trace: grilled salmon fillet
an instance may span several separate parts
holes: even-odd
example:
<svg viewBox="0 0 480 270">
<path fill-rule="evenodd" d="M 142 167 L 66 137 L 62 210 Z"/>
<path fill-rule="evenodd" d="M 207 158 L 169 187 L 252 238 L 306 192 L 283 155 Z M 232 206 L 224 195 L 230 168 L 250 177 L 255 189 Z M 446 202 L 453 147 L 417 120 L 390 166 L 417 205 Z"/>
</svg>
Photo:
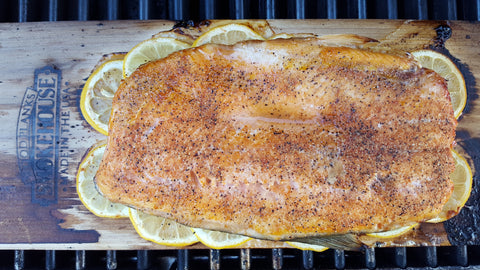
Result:
<svg viewBox="0 0 480 270">
<path fill-rule="evenodd" d="M 454 168 L 451 150 L 454 143 L 456 123 L 445 80 L 434 72 L 424 68 L 407 55 L 390 54 L 354 47 L 327 46 L 320 38 L 304 38 L 291 40 L 247 41 L 230 46 L 220 45 L 206 45 L 173 53 L 166 58 L 143 65 L 122 83 L 114 97 L 107 148 L 95 180 L 98 188 L 108 199 L 191 226 L 245 235 L 263 239 L 282 240 L 307 237 L 383 231 L 430 219 L 438 214 L 452 193 L 453 185 L 449 177 Z"/>
</svg>

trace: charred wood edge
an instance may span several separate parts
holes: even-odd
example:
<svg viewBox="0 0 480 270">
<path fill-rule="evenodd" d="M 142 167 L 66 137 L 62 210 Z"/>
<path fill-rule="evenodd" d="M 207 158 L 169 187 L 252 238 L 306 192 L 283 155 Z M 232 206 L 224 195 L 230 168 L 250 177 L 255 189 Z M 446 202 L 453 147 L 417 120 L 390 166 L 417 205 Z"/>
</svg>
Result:
<svg viewBox="0 0 480 270">
<path fill-rule="evenodd" d="M 435 28 L 436 33 L 437 35 L 434 40 L 433 48 L 439 49 L 445 47 L 445 43 L 452 35 L 452 30 L 450 26 L 449 27 L 448 22 L 442 22 L 439 26 Z"/>
<path fill-rule="evenodd" d="M 480 223 L 480 209 L 479 205 L 480 199 L 480 193 L 475 182 L 477 177 L 476 172 L 473 178 L 474 181 L 471 195 L 465 206 L 458 215 L 444 222 L 443 223 L 449 241 L 452 246 L 456 246 L 461 250 L 464 245 L 480 245 L 480 239 L 474 236 L 480 234 L 480 228 L 476 228 L 472 225 Z M 435 29 L 437 35 L 429 48 L 439 52 L 450 58 L 456 65 L 464 77 L 467 90 L 467 103 L 465 108 L 463 114 L 468 114 L 471 110 L 473 103 L 478 97 L 475 78 L 467 65 L 452 55 L 445 46 L 445 42 L 452 36 L 452 29 L 447 21 L 442 21 Z M 456 141 L 458 145 L 462 147 L 467 154 L 474 168 L 480 168 L 480 138 L 473 138 L 467 130 L 457 129 Z M 466 255 L 457 259 L 461 263 L 468 261 Z M 464 39 L 469 39 L 468 34 Z M 459 122 L 463 118 L 460 115 Z M 432 260 L 431 264 L 435 265 Z"/>
<path fill-rule="evenodd" d="M 193 28 L 202 25 L 207 25 L 207 27 L 210 23 L 210 21 L 209 20 L 199 21 L 201 22 L 196 22 L 192 20 L 180 20 L 182 21 L 178 21 L 174 24 L 173 29 L 180 28 Z"/>
<path fill-rule="evenodd" d="M 480 228 L 474 224 L 480 224 L 480 187 L 478 181 L 478 171 L 480 168 L 480 138 L 472 136 L 471 131 L 461 128 L 457 128 L 456 135 L 456 139 L 457 145 L 461 147 L 466 154 L 465 158 L 467 159 L 474 170 L 472 191 L 468 200 L 458 215 L 444 222 L 443 223 L 449 241 L 452 246 L 457 246 L 461 251 L 465 245 L 480 245 Z M 479 97 L 478 88 L 475 78 L 468 65 L 452 55 L 448 49 L 444 46 L 447 39 L 451 37 L 452 33 L 452 29 L 447 25 L 443 24 L 436 28 L 437 34 L 437 40 L 441 41 L 441 47 L 435 47 L 431 48 L 443 54 L 451 59 L 456 65 L 464 77 L 467 90 L 467 103 L 462 115 L 464 115 L 470 113 L 474 104 Z M 468 262 L 467 257 L 459 255 L 458 259 L 459 263 L 464 263 Z M 470 35 L 466 35 L 465 39 L 470 39 Z M 462 116 L 457 120 L 462 123 Z"/>
<path fill-rule="evenodd" d="M 457 144 L 465 151 L 467 159 L 476 170 L 473 176 L 473 185 L 470 197 L 458 215 L 448 220 L 443 223 L 450 244 L 454 246 L 473 245 L 480 245 L 480 238 L 477 236 L 480 235 L 480 228 L 474 224 L 479 224 L 480 220 L 480 187 L 477 180 L 478 176 L 478 170 L 480 167 L 480 138 L 473 138 L 469 131 L 460 129 L 462 130 L 457 130 Z M 471 90 L 467 85 L 467 91 Z M 477 92 L 475 95 L 478 98 Z M 464 74 L 464 76 L 469 74 Z M 472 101 L 467 101 L 467 103 Z"/>
</svg>

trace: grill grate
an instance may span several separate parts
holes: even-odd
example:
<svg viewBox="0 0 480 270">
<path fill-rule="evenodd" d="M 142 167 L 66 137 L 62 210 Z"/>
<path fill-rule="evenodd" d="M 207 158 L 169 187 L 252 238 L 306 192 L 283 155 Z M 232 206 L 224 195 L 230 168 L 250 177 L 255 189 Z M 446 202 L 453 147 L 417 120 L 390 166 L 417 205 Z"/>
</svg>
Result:
<svg viewBox="0 0 480 270">
<path fill-rule="evenodd" d="M 456 20 L 480 20 L 480 0 L 368 0 L 323 0 L 317 1 L 295 0 L 204 0 L 200 1 L 188 0 L 140 0 L 134 1 L 104 0 L 100 1 L 86 0 L 61 1 L 55 0 L 17 0 L 15 1 L 1 1 L 0 6 L 0 22 L 52 21 L 63 20 L 102 20 L 157 19 L 180 20 L 189 19 L 196 20 L 220 18 L 245 19 L 243 18 L 290 19 L 326 18 L 330 19 L 351 18 L 364 19 L 368 18 L 389 19 L 428 19 L 439 20 L 443 19 Z"/>
<path fill-rule="evenodd" d="M 139 0 L 135 1 L 105 0 L 100 1 L 86 0 L 63 1 L 53 0 L 18 0 L 0 2 L 0 22 L 54 21 L 65 20 L 124 20 L 137 19 L 141 20 L 154 19 L 183 20 L 264 18 L 269 19 L 300 19 L 317 18 L 328 19 L 347 18 L 370 19 L 374 18 L 387 19 L 480 20 L 480 0 L 370 0 L 327 0 L 317 1 L 295 0 L 203 0 L 199 2 L 192 0 Z M 427 247 L 366 249 L 364 253 L 335 250 L 330 250 L 320 253 L 290 249 L 252 250 L 247 249 L 235 250 L 188 250 L 148 251 L 144 250 L 132 251 L 57 251 L 53 250 L 39 251 L 28 250 L 0 251 L 0 269 L 15 269 L 140 269 L 218 269 L 222 268 L 231 269 L 303 269 L 322 268 L 333 269 L 414 268 L 437 267 L 437 269 L 456 269 L 460 267 L 467 269 L 480 269 L 480 246 L 458 246 L 456 247 Z"/>
<path fill-rule="evenodd" d="M 460 247 L 440 247 L 385 248 L 369 249 L 364 253 L 334 250 L 330 250 L 320 253 L 290 249 L 256 249 L 248 250 L 244 249 L 220 250 L 168 250 L 164 251 L 156 250 L 148 251 L 144 250 L 134 251 L 41 251 L 37 250 L 15 251 L 0 251 L 0 269 L 109 269 L 136 269 L 140 270 L 155 269 L 310 269 L 382 269 L 403 268 L 416 269 L 421 268 L 452 269 L 480 269 L 480 246 L 462 246 Z"/>
</svg>

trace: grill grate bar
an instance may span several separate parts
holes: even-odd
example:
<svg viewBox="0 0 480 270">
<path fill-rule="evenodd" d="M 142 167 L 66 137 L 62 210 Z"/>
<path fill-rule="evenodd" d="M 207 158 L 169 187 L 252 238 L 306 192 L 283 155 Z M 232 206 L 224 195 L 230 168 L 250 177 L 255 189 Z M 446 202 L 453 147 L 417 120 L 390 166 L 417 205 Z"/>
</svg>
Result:
<svg viewBox="0 0 480 270">
<path fill-rule="evenodd" d="M 14 269 L 16 270 L 20 270 L 24 269 L 24 250 L 15 250 L 14 255 Z"/>
<path fill-rule="evenodd" d="M 244 270 L 249 270 L 251 267 L 251 256 L 250 249 L 241 249 L 240 252 L 240 261 L 241 269 Z"/>
<path fill-rule="evenodd" d="M 345 255 L 343 250 L 335 250 L 334 255 L 334 264 L 336 269 L 344 269 L 345 267 Z"/>
<path fill-rule="evenodd" d="M 456 0 L 448 0 L 447 3 L 447 18 L 450 20 L 457 20 L 457 5 Z"/>
<path fill-rule="evenodd" d="M 243 19 L 245 18 L 244 5 L 244 1 L 242 0 L 235 0 L 233 1 L 234 11 L 234 16 L 232 16 L 236 19 Z"/>
<path fill-rule="evenodd" d="M 78 11 L 77 16 L 78 14 L 78 20 L 80 21 L 84 21 L 88 20 L 88 0 L 78 0 Z"/>
<path fill-rule="evenodd" d="M 457 246 L 456 249 L 456 263 L 461 266 L 467 266 L 468 264 L 468 257 L 467 246 L 465 245 L 461 245 L 463 246 Z"/>
<path fill-rule="evenodd" d="M 129 4 L 123 0 L 105 0 L 101 1 L 85 0 L 68 1 L 50 0 L 18 0 L 16 1 L 3 1 L 0 5 L 0 19 L 7 21 L 12 20 L 20 22 L 45 20 L 45 21 L 98 19 L 102 20 L 135 19 L 164 19 L 179 20 L 190 19 L 194 20 L 224 18 L 226 13 L 231 18 L 239 19 L 250 18 L 265 18 L 269 19 L 282 18 L 294 18 L 298 19 L 313 18 L 322 18 L 335 19 L 339 17 L 364 19 L 369 18 L 407 19 L 419 19 L 480 20 L 480 0 L 442 0 L 437 4 L 430 0 L 389 0 L 385 1 L 349 0 L 325 0 L 314 3 L 304 0 L 267 0 L 263 1 L 243 0 L 229 0 L 226 4 L 219 0 L 204 0 L 199 3 L 191 0 L 140 0 L 134 1 Z M 8 12 L 9 8 L 16 11 L 12 13 Z M 125 5 L 125 9 L 120 8 Z"/>
<path fill-rule="evenodd" d="M 303 251 L 302 252 L 302 259 L 303 267 L 306 269 L 312 269 L 314 265 L 313 260 L 313 251 L 307 250 Z"/>
<path fill-rule="evenodd" d="M 182 20 L 183 18 L 184 13 L 183 6 L 183 1 L 181 0 L 170 0 L 169 4 L 171 4 L 172 8 L 168 10 L 173 13 L 171 15 L 170 13 L 170 18 L 174 20 Z"/>
<path fill-rule="evenodd" d="M 376 266 L 375 249 L 376 248 L 367 248 L 365 251 L 365 264 L 368 269 L 374 269 Z"/>
<path fill-rule="evenodd" d="M 78 270 L 83 270 L 86 268 L 85 257 L 85 250 L 77 250 L 75 253 L 75 269 Z"/>
<path fill-rule="evenodd" d="M 107 19 L 110 20 L 117 20 L 118 18 L 118 0 L 108 0 L 107 5 Z"/>
<path fill-rule="evenodd" d="M 398 17 L 398 4 L 397 0 L 388 0 L 387 3 L 387 7 L 388 19 L 397 19 Z"/>
<path fill-rule="evenodd" d="M 330 19 L 336 19 L 337 17 L 337 0 L 327 0 L 327 18 Z"/>
<path fill-rule="evenodd" d="M 476 11 L 477 15 L 477 20 L 480 21 L 480 0 L 477 0 L 476 3 L 476 9 L 477 7 Z"/>
<path fill-rule="evenodd" d="M 427 0 L 417 0 L 418 14 L 418 19 L 421 20 L 427 20 L 428 18 L 428 13 Z"/>
<path fill-rule="evenodd" d="M 140 270 L 145 270 L 149 268 L 149 254 L 148 250 L 138 250 L 137 253 L 137 269 Z"/>
<path fill-rule="evenodd" d="M 220 268 L 220 250 L 216 249 L 210 249 L 209 257 L 210 261 L 210 269 L 213 270 L 219 270 Z"/>
<path fill-rule="evenodd" d="M 56 266 L 55 250 L 46 250 L 45 253 L 45 269 L 50 270 L 56 269 L 55 268 Z"/>
<path fill-rule="evenodd" d="M 275 248 L 273 249 L 272 250 L 272 268 L 277 270 L 278 269 L 282 269 L 283 267 L 283 250 L 279 248 Z"/>
<path fill-rule="evenodd" d="M 296 10 L 295 16 L 296 14 L 296 19 L 305 19 L 305 0 L 296 0 Z"/>
<path fill-rule="evenodd" d="M 27 12 L 28 4 L 27 0 L 19 0 L 18 3 L 18 22 L 26 22 L 27 20 Z"/>
<path fill-rule="evenodd" d="M 48 7 L 48 20 L 51 21 L 57 21 L 58 19 L 58 4 L 57 0 L 49 0 Z"/>
<path fill-rule="evenodd" d="M 275 13 L 275 0 L 265 0 L 265 18 L 268 19 L 274 19 L 276 18 Z"/>
<path fill-rule="evenodd" d="M 213 0 L 205 0 L 205 19 L 214 19 L 215 17 L 215 1 Z"/>
<path fill-rule="evenodd" d="M 149 18 L 149 1 L 147 0 L 139 0 L 139 19 L 142 20 L 148 20 Z"/>
<path fill-rule="evenodd" d="M 407 254 L 406 247 L 396 247 L 395 250 L 395 265 L 401 268 L 405 268 L 407 265 Z"/>
<path fill-rule="evenodd" d="M 113 270 L 117 269 L 117 264 L 116 251 L 114 250 L 108 250 L 106 253 L 106 268 L 109 270 Z"/>
<path fill-rule="evenodd" d="M 358 19 L 366 19 L 367 17 L 367 15 L 366 0 L 358 0 Z"/>
<path fill-rule="evenodd" d="M 426 250 L 426 262 L 429 267 L 437 267 L 438 265 L 437 252 L 437 248 L 434 246 L 427 246 L 425 252 Z"/>
<path fill-rule="evenodd" d="M 209 265 L 209 249 L 199 252 L 187 250 L 188 254 L 186 258 L 191 266 L 183 267 L 180 260 L 176 259 L 175 254 L 168 251 L 148 251 L 144 250 L 132 252 L 117 251 L 118 267 L 116 262 L 114 267 L 106 267 L 105 261 L 109 260 L 106 254 L 96 251 L 63 251 L 53 250 L 43 251 L 16 251 L 16 261 L 12 266 L 0 265 L 0 269 L 130 269 L 144 270 L 149 269 L 201 269 L 205 268 L 216 269 L 262 269 L 266 268 L 279 269 L 398 269 L 406 268 L 411 269 L 429 269 L 436 268 L 440 270 L 458 269 L 462 267 L 466 269 L 480 269 L 478 256 L 479 246 L 461 246 L 459 247 L 437 247 L 438 263 L 434 266 L 427 261 L 426 247 L 416 248 L 405 248 L 409 252 L 413 251 L 412 256 L 409 260 L 409 265 L 399 265 L 394 258 L 400 249 L 393 248 L 364 250 L 370 256 L 375 257 L 377 263 L 368 262 L 360 253 L 347 251 L 341 257 L 342 263 L 332 262 L 337 253 L 343 253 L 334 250 L 323 253 L 308 251 L 301 252 L 282 249 L 282 263 L 274 267 L 272 254 L 272 262 L 267 250 L 263 251 L 256 251 L 255 255 L 251 254 L 243 257 L 248 257 L 253 261 L 242 264 L 242 250 L 225 251 L 212 249 L 213 267 Z M 0 261 L 6 258 L 0 253 Z M 251 249 L 245 249 L 249 254 Z M 69 254 L 75 257 L 64 256 Z M 25 257 L 21 258 L 23 252 Z"/>
<path fill-rule="evenodd" d="M 179 249 L 177 252 L 177 269 L 180 270 L 186 270 L 189 268 L 188 261 L 188 250 L 184 249 Z"/>
</svg>

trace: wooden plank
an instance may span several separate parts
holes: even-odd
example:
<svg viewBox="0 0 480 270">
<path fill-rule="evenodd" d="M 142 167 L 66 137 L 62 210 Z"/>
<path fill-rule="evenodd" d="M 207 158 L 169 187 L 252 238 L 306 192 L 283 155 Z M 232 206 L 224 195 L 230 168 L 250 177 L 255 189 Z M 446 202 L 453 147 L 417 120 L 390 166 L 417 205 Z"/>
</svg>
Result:
<svg viewBox="0 0 480 270">
<path fill-rule="evenodd" d="M 104 54 L 127 51 L 139 42 L 160 31 L 171 29 L 175 23 L 168 21 L 116 21 L 94 22 L 25 23 L 0 24 L 0 57 L 3 61 L 0 70 L 0 174 L 0 249 L 169 249 L 146 241 L 137 235 L 128 219 L 107 219 L 94 216 L 80 203 L 75 190 L 75 177 L 79 163 L 89 147 L 106 138 L 91 128 L 82 117 L 78 105 L 81 89 L 92 69 Z M 437 34 L 435 29 L 441 25 L 451 25 L 452 37 L 446 41 L 444 52 L 456 60 L 466 77 L 469 96 L 467 108 L 459 123 L 457 140 L 474 167 L 478 167 L 480 116 L 477 97 L 480 72 L 480 33 L 478 24 L 465 22 L 444 22 L 369 20 L 270 20 L 270 24 L 275 32 L 329 34 L 353 33 L 381 40 L 393 47 L 415 49 L 437 44 L 438 40 L 431 40 Z M 455 233 L 449 226 L 437 225 L 425 225 L 423 229 L 387 245 L 409 245 L 412 239 L 417 240 L 416 244 L 448 245 Z M 478 193 L 475 189 L 467 209 L 460 214 L 469 223 L 465 225 L 453 224 L 458 228 L 471 232 L 478 211 Z M 247 242 L 244 247 L 260 247 L 259 241 Z M 285 243 L 269 243 L 264 247 L 285 247 Z M 204 248 L 199 243 L 191 248 Z"/>
</svg>

